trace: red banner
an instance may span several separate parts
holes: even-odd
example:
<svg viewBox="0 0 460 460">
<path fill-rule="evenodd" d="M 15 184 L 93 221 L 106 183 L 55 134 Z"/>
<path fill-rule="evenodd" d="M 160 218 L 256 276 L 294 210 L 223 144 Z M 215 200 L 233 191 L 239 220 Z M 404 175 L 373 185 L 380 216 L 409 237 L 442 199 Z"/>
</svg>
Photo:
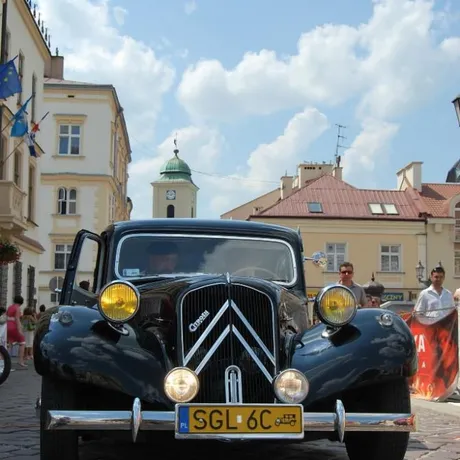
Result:
<svg viewBox="0 0 460 460">
<path fill-rule="evenodd" d="M 456 309 L 450 311 L 436 311 L 424 313 L 399 312 L 410 327 L 415 339 L 418 356 L 418 372 L 411 380 L 411 392 L 413 397 L 433 401 L 443 401 L 449 398 L 457 388 L 459 372 L 458 313 Z"/>
</svg>

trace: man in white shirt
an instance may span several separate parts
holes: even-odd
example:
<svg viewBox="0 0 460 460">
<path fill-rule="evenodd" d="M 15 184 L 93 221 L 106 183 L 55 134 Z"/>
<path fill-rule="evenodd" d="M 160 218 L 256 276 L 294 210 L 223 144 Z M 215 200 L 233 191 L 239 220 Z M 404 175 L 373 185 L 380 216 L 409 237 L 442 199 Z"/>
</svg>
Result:
<svg viewBox="0 0 460 460">
<path fill-rule="evenodd" d="M 428 324 L 437 322 L 451 313 L 455 307 L 455 303 L 452 293 L 447 289 L 442 286 L 445 279 L 445 269 L 441 266 L 436 266 L 431 272 L 431 285 L 420 293 L 414 309 L 415 314 L 418 321 L 424 324 Z"/>
</svg>

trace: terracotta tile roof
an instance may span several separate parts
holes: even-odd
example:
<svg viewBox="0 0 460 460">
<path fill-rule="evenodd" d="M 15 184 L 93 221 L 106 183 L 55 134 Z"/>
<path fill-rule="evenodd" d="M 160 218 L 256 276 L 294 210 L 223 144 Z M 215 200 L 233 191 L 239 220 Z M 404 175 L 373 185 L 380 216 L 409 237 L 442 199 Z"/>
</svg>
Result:
<svg viewBox="0 0 460 460">
<path fill-rule="evenodd" d="M 449 209 L 451 200 L 460 193 L 460 183 L 426 183 L 422 185 L 422 190 L 421 194 L 426 206 L 433 217 L 451 217 L 449 214 Z"/>
<path fill-rule="evenodd" d="M 263 210 L 254 217 L 297 217 L 320 218 L 376 219 L 393 220 L 424 220 L 424 214 L 428 211 L 418 192 L 411 188 L 404 191 L 382 190 L 372 190 L 358 189 L 330 175 L 324 175 L 316 179 L 307 182 L 304 187 L 294 192 L 288 197 Z M 369 203 L 394 204 L 398 212 L 398 215 L 382 214 L 373 214 L 369 207 Z M 323 212 L 310 212 L 306 204 L 310 202 L 321 203 Z"/>
</svg>

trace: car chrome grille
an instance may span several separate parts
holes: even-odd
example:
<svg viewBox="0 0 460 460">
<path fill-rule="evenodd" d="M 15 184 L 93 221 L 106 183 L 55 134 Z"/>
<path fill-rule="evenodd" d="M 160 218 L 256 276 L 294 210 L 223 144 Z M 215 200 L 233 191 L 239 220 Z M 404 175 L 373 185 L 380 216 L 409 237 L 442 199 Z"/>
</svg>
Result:
<svg viewBox="0 0 460 460">
<path fill-rule="evenodd" d="M 181 302 L 180 309 L 179 334 L 182 341 L 181 364 L 191 368 L 198 373 L 200 381 L 200 391 L 194 402 L 219 403 L 229 402 L 229 377 L 231 375 L 233 388 L 238 388 L 238 400 L 233 402 L 247 402 L 256 403 L 273 402 L 274 398 L 271 381 L 277 370 L 277 324 L 275 307 L 267 295 L 252 288 L 238 284 L 228 285 L 223 283 L 197 289 L 186 294 Z"/>
</svg>

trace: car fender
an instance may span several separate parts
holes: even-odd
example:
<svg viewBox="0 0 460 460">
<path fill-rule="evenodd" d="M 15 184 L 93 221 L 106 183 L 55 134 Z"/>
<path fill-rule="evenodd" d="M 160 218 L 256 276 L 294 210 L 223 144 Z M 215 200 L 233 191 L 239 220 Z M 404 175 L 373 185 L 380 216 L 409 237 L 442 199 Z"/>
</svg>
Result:
<svg viewBox="0 0 460 460">
<path fill-rule="evenodd" d="M 124 393 L 133 397 L 138 397 L 147 402 L 162 404 L 172 408 L 171 403 L 163 392 L 163 383 L 165 375 L 170 369 L 169 361 L 160 340 L 154 338 L 149 334 L 148 348 L 145 347 L 144 338 L 129 325 L 123 325 L 128 334 L 124 335 L 114 329 L 100 314 L 97 309 L 83 306 L 58 306 L 46 311 L 37 324 L 34 342 L 34 363 L 36 371 L 41 375 L 51 375 L 57 378 L 95 386 Z"/>
<path fill-rule="evenodd" d="M 417 353 L 414 338 L 406 322 L 399 316 L 389 311 L 378 309 L 363 309 L 358 311 L 352 322 L 331 336 L 327 336 L 327 327 L 323 324 L 319 324 L 298 336 L 292 346 L 290 367 L 301 371 L 308 379 L 310 386 L 309 394 L 304 401 L 304 405 L 312 405 L 336 396 L 344 392 L 364 386 L 380 383 L 386 378 L 411 377 L 417 372 Z M 382 314 L 391 315 L 392 325 L 384 325 L 381 320 Z"/>
</svg>

